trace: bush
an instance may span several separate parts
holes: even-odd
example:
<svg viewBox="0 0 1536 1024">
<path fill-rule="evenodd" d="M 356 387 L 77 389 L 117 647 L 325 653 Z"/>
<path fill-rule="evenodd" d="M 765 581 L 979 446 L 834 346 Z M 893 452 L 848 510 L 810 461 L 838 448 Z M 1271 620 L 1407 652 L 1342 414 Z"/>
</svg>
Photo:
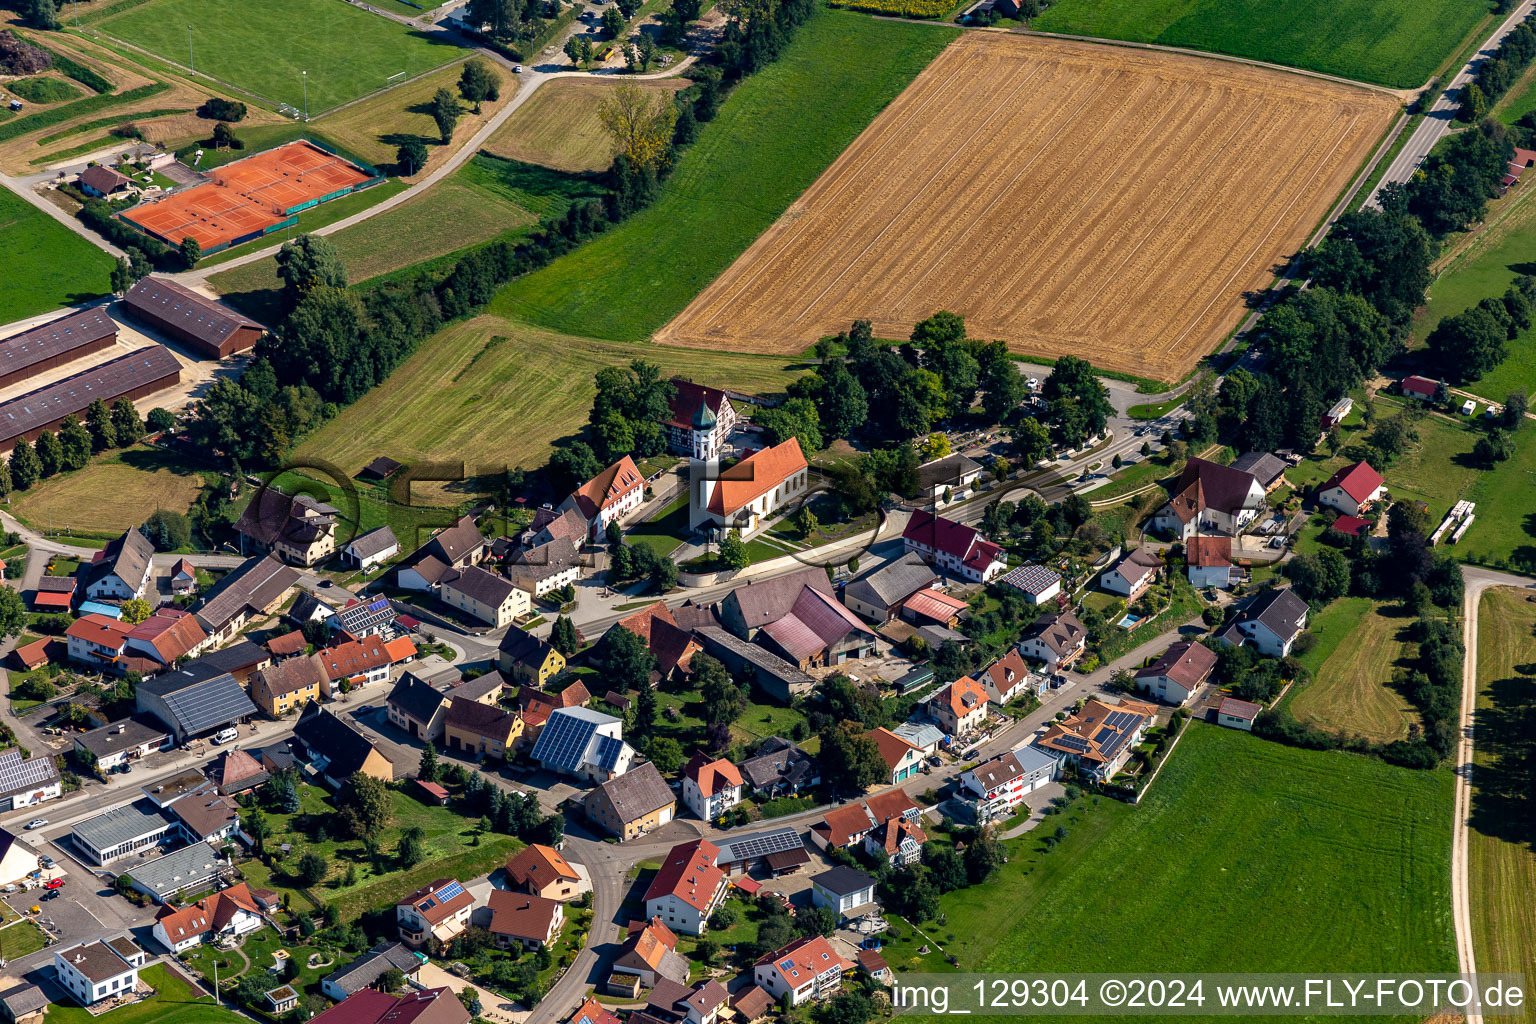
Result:
<svg viewBox="0 0 1536 1024">
<path fill-rule="evenodd" d="M 198 116 L 210 120 L 228 122 L 237 122 L 243 119 L 247 113 L 246 105 L 242 102 L 224 99 L 219 97 L 211 97 L 197 109 Z"/>
</svg>

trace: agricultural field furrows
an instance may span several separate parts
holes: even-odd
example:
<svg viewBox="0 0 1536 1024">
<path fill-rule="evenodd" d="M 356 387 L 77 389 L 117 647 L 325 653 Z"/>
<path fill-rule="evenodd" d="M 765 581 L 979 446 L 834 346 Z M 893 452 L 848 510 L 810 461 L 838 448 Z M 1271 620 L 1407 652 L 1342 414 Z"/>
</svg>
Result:
<svg viewBox="0 0 1536 1024">
<path fill-rule="evenodd" d="M 883 337 L 905 337 L 914 323 L 941 308 L 964 314 L 975 337 L 1004 339 L 1018 353 L 1040 357 L 1076 354 L 1103 368 L 1163 380 L 1179 379 L 1226 337 L 1246 313 L 1244 294 L 1260 288 L 1307 238 L 1371 150 L 1397 106 L 1392 96 L 1311 78 L 1199 57 L 988 33 L 968 33 L 954 43 L 907 88 L 780 219 L 655 338 L 665 344 L 790 354 L 862 317 Z"/>
</svg>

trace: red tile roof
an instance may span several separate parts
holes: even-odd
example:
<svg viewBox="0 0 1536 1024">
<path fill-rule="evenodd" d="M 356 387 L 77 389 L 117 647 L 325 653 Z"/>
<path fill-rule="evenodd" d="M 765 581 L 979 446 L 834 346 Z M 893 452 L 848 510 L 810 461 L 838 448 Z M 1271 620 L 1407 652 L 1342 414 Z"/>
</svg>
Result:
<svg viewBox="0 0 1536 1024">
<path fill-rule="evenodd" d="M 839 955 L 826 938 L 818 935 L 797 940 L 779 950 L 759 958 L 754 966 L 772 966 L 790 990 L 802 987 L 809 981 L 835 969 L 843 971 L 851 969 L 854 965 Z"/>
<path fill-rule="evenodd" d="M 75 620 L 66 631 L 66 636 L 82 639 L 112 650 L 122 649 L 134 627 L 100 614 L 92 613 Z"/>
<path fill-rule="evenodd" d="M 937 622 L 949 622 L 968 608 L 967 603 L 961 599 L 929 589 L 924 589 L 916 592 L 906 599 L 902 607 L 911 612 Z"/>
<path fill-rule="evenodd" d="M 1382 476 L 1367 463 L 1362 461 L 1338 471 L 1318 489 L 1321 493 L 1338 486 L 1358 504 L 1367 500 L 1384 482 Z"/>
<path fill-rule="evenodd" d="M 1370 524 L 1367 520 L 1354 516 L 1341 514 L 1331 526 L 1331 530 L 1347 536 L 1358 536 L 1363 532 L 1367 530 Z"/>
<path fill-rule="evenodd" d="M 1186 552 L 1189 564 L 1198 568 L 1218 568 L 1231 566 L 1231 538 L 1224 536 L 1197 536 L 1189 539 Z"/>
<path fill-rule="evenodd" d="M 915 751 L 920 749 L 883 727 L 871 731 L 869 735 L 874 739 L 888 767 L 893 771 L 908 751 Z"/>
<path fill-rule="evenodd" d="M 632 459 L 627 455 L 578 488 L 572 495 L 581 512 L 590 520 L 596 517 L 598 512 L 620 502 L 627 495 L 643 486 L 643 478 Z"/>
<path fill-rule="evenodd" d="M 360 641 L 352 641 L 318 651 L 317 655 L 321 660 L 331 681 L 354 677 L 385 665 L 391 664 L 392 660 L 384 642 L 377 637 L 370 637 Z"/>
<path fill-rule="evenodd" d="M 525 893 L 494 889 L 487 900 L 492 915 L 489 930 L 493 934 L 509 935 L 515 938 L 548 941 L 554 926 L 556 915 L 560 913 L 560 905 L 557 901 Z"/>
<path fill-rule="evenodd" d="M 759 497 L 773 490 L 790 477 L 809 468 L 797 439 L 792 437 L 775 446 L 754 452 L 733 466 L 719 472 L 708 506 L 710 512 L 724 516 L 731 515 Z"/>
<path fill-rule="evenodd" d="M 1437 391 L 1439 386 L 1438 382 L 1418 375 L 1411 375 L 1403 379 L 1401 383 L 1401 389 L 1404 394 L 1418 395 L 1423 397 L 1432 398 Z"/>
<path fill-rule="evenodd" d="M 510 880 L 519 885 L 531 884 L 540 888 L 558 880 L 579 881 L 580 877 L 571 867 L 558 850 L 542 844 L 532 844 L 526 847 L 507 863 L 506 872 Z"/>
<path fill-rule="evenodd" d="M 924 510 L 919 510 L 912 513 L 903 535 L 904 539 L 933 548 L 958 560 L 963 564 L 980 570 L 1002 557 L 1001 547 L 985 539 L 972 527 L 933 514 Z"/>
<path fill-rule="evenodd" d="M 1251 721 L 1263 710 L 1263 706 L 1231 697 L 1224 697 L 1219 707 L 1219 714 L 1244 720 Z"/>
<path fill-rule="evenodd" d="M 701 911 L 706 910 L 725 877 L 724 872 L 714 864 L 720 850 L 715 844 L 700 839 L 676 846 L 669 851 L 661 869 L 654 878 L 645 895 L 646 902 L 670 894 Z"/>
<path fill-rule="evenodd" d="M 1194 641 L 1182 641 L 1173 644 L 1151 665 L 1136 673 L 1136 678 L 1165 676 L 1187 689 L 1191 690 L 1207 678 L 1217 662 L 1217 655 L 1207 647 Z"/>
<path fill-rule="evenodd" d="M 728 787 L 743 785 L 743 781 L 737 766 L 725 758 L 711 759 L 701 751 L 696 753 L 685 768 L 685 776 L 695 782 L 703 796 L 708 797 Z"/>
<path fill-rule="evenodd" d="M 294 630 L 288 633 L 275 637 L 267 641 L 266 646 L 269 652 L 275 656 L 288 656 L 303 652 L 308 645 L 301 630 Z"/>
</svg>

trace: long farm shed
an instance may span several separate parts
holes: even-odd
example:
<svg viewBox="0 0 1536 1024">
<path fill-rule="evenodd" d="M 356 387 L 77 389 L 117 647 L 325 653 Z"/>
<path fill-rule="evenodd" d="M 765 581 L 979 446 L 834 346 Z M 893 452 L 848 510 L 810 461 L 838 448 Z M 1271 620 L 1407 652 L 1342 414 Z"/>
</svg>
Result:
<svg viewBox="0 0 1536 1024">
<path fill-rule="evenodd" d="M 110 405 L 119 398 L 138 399 L 176 385 L 180 379 L 180 364 L 170 350 L 161 345 L 153 345 L 0 404 L 0 452 L 9 452 L 21 436 L 33 440 L 45 431 L 56 428 L 70 415 L 81 416 L 97 398 Z"/>
<path fill-rule="evenodd" d="M 0 341 L 0 387 L 5 387 L 51 369 L 112 347 L 117 339 L 118 327 L 103 307 L 71 314 Z"/>
</svg>

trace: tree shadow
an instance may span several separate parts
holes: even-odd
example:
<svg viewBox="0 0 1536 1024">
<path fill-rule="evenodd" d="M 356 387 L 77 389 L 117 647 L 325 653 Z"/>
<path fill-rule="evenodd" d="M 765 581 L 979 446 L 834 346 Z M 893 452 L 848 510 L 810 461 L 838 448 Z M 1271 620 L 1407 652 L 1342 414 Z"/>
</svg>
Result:
<svg viewBox="0 0 1536 1024">
<path fill-rule="evenodd" d="M 1508 269 L 1517 274 L 1522 275 L 1536 275 L 1536 262 L 1521 262 L 1508 265 Z"/>
<path fill-rule="evenodd" d="M 1477 711 L 1477 745 L 1488 761 L 1477 766 L 1469 823 L 1477 832 L 1536 850 L 1536 760 L 1531 756 L 1536 749 L 1536 679 L 1513 677 L 1494 681 L 1489 687 L 1493 706 Z"/>
<path fill-rule="evenodd" d="M 1526 534 L 1536 538 L 1536 510 L 1527 514 L 1523 521 L 1523 528 Z"/>
</svg>

